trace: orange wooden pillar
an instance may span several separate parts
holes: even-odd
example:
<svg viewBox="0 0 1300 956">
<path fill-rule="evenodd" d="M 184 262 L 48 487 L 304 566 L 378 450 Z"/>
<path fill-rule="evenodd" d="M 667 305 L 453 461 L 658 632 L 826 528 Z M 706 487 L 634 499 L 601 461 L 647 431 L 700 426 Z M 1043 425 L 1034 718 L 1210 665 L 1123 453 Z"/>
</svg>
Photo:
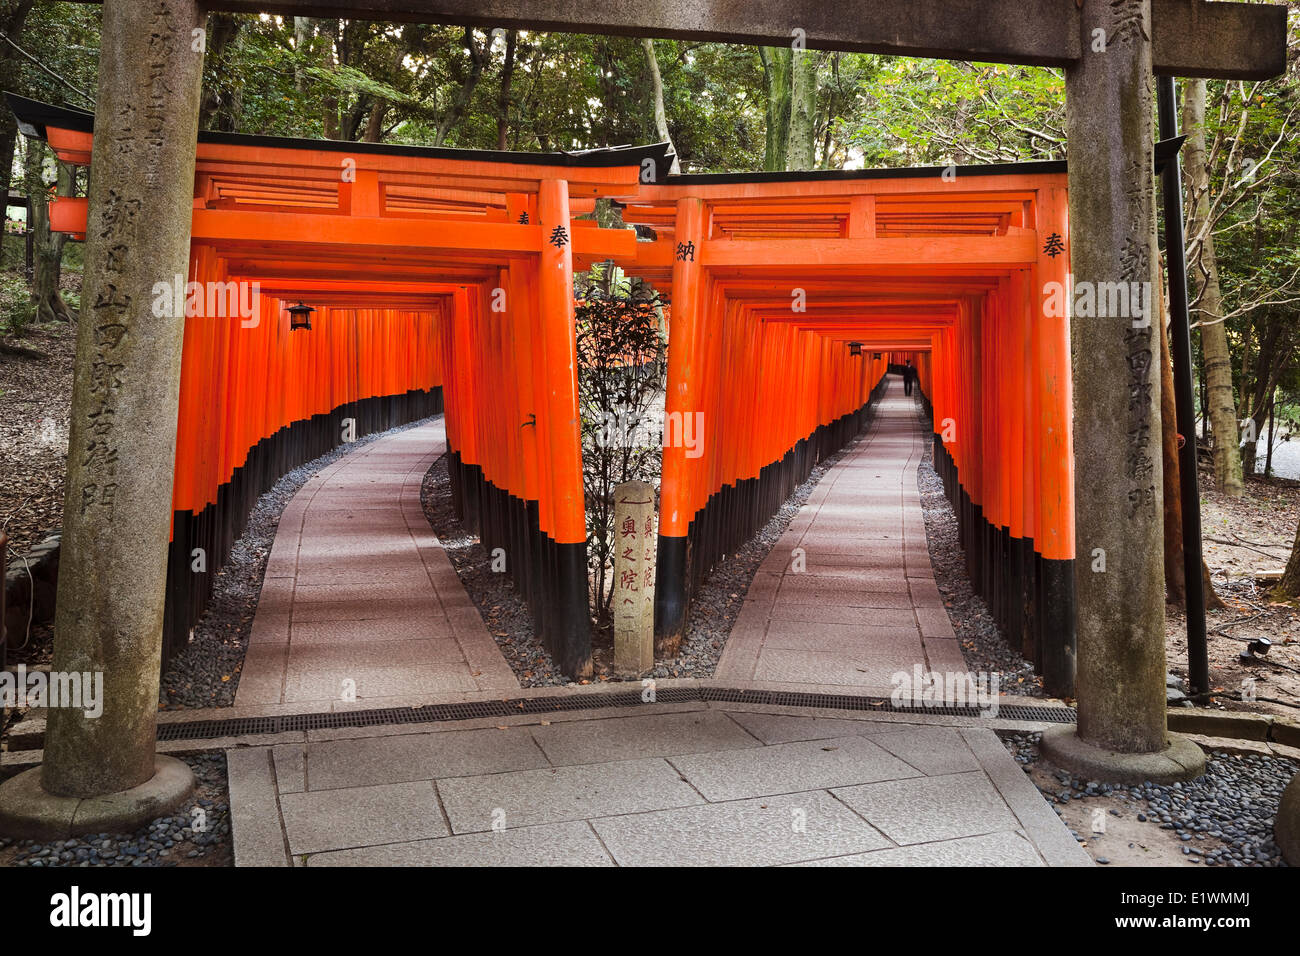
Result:
<svg viewBox="0 0 1300 956">
<path fill-rule="evenodd" d="M 578 387 L 578 367 L 573 289 L 573 266 L 568 184 L 564 179 L 543 179 L 539 184 L 538 211 L 542 234 L 542 248 L 539 258 L 538 293 L 547 375 L 545 384 L 550 442 L 549 452 L 554 512 L 551 612 L 543 637 L 561 672 L 581 679 L 592 674 L 587 568 L 586 529 Z"/>
<path fill-rule="evenodd" d="M 1024 617 L 1023 586 L 1025 553 L 1024 488 L 1025 431 L 1024 381 L 1029 377 L 1029 367 L 1024 364 L 1024 344 L 1026 332 L 1024 307 L 1025 272 L 1013 273 L 1006 285 L 1004 317 L 1007 335 L 1003 351 L 1004 389 L 1000 397 L 1007 417 L 1007 444 L 1003 464 L 1008 480 L 1006 576 L 1004 630 L 1011 647 L 1022 647 Z"/>
<path fill-rule="evenodd" d="M 689 197 L 677 201 L 675 238 L 680 251 L 673 264 L 672 325 L 668 347 L 668 358 L 655 597 L 655 633 L 658 652 L 675 651 L 684 632 L 689 597 L 687 587 L 688 559 L 688 537 L 693 516 L 691 478 L 692 469 L 683 440 L 688 420 L 693 428 L 696 412 L 701 410 L 699 390 L 702 373 L 700 351 L 702 334 L 702 271 L 699 259 L 706 227 L 706 206 L 701 199 Z"/>
<path fill-rule="evenodd" d="M 1070 301 L 1073 291 L 1069 273 L 1070 254 L 1067 193 L 1064 188 L 1050 187 L 1038 190 L 1038 229 L 1041 242 L 1037 267 L 1039 281 L 1038 310 L 1033 317 L 1040 378 L 1038 385 L 1040 450 L 1039 463 L 1037 546 L 1040 557 L 1038 590 L 1042 640 L 1042 672 L 1045 690 L 1058 696 L 1074 696 L 1076 636 L 1074 626 L 1074 500 L 1070 344 Z M 1065 248 L 1047 245 L 1047 238 L 1057 235 Z"/>
</svg>

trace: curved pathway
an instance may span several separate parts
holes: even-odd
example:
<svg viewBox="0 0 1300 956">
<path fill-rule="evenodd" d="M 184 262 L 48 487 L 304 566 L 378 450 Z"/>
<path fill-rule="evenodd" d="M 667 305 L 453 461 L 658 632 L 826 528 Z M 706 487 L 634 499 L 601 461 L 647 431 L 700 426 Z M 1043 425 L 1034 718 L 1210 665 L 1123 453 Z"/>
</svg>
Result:
<svg viewBox="0 0 1300 956">
<path fill-rule="evenodd" d="M 521 691 L 422 516 L 420 480 L 443 447 L 440 421 L 383 438 L 326 468 L 291 501 L 275 543 L 237 703 L 288 711 L 421 702 L 499 689 L 567 699 L 554 710 L 414 724 L 314 729 L 251 737 L 226 750 L 236 865 L 439 865 L 1086 865 L 1091 862 L 994 734 L 991 722 L 979 718 L 696 701 L 575 710 L 572 689 Z M 963 667 L 930 573 L 914 473 L 922 445 L 911 403 L 892 389 L 871 433 L 828 473 L 756 581 L 718 672 L 735 683 L 788 682 L 887 691 L 891 669 Z M 356 680 L 357 704 L 339 704 L 340 684 Z M 787 567 L 794 548 L 805 549 L 806 570 Z"/>
<path fill-rule="evenodd" d="M 446 451 L 444 424 L 442 418 L 380 438 L 331 463 L 302 487 L 284 510 L 269 560 L 236 698 L 236 706 L 283 704 L 295 712 L 353 707 L 404 706 L 457 695 L 519 688 L 519 684 L 472 603 L 423 512 L 420 500 L 421 483 L 431 464 Z"/>
<path fill-rule="evenodd" d="M 914 671 L 961 674 L 967 669 L 932 573 L 916 475 L 928 437 L 921 433 L 914 399 L 904 395 L 901 381 L 892 381 L 868 434 L 825 474 L 756 574 L 715 673 L 718 680 L 763 684 L 803 684 L 888 697 L 894 673 Z"/>
</svg>

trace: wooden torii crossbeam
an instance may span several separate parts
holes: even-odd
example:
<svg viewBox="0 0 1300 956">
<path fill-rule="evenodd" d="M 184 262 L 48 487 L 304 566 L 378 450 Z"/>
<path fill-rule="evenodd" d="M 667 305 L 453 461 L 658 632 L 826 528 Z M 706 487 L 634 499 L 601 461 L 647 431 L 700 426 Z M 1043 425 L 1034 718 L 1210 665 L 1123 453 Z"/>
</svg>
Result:
<svg viewBox="0 0 1300 956">
<path fill-rule="evenodd" d="M 778 46 L 789 45 L 797 30 L 810 48 L 894 55 L 1065 67 L 1077 62 L 1094 38 L 1077 0 L 875 0 L 850 4 L 802 0 L 738 0 L 691 3 L 678 0 L 610 0 L 594 4 L 563 0 L 207 0 L 208 10 L 295 16 L 342 17 L 587 33 L 674 38 Z M 1286 8 L 1200 0 L 1153 0 L 1151 13 L 1154 68 L 1158 74 L 1201 77 L 1264 78 L 1277 75 L 1285 69 Z"/>
</svg>

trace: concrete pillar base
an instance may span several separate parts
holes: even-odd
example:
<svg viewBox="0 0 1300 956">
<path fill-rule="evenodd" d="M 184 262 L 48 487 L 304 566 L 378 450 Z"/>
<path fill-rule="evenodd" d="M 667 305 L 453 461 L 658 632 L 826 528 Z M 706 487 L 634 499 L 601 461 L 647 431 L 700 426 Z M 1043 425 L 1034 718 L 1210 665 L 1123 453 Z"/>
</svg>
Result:
<svg viewBox="0 0 1300 956">
<path fill-rule="evenodd" d="M 123 791 L 84 798 L 55 796 L 41 787 L 42 766 L 27 770 L 0 785 L 0 835 L 41 841 L 56 840 L 92 833 L 129 833 L 154 819 L 167 814 L 184 802 L 194 792 L 195 780 L 189 765 L 173 757 L 155 755 L 155 775 L 139 786 Z"/>
<path fill-rule="evenodd" d="M 1151 753 L 1118 753 L 1097 747 L 1080 739 L 1074 726 L 1051 727 L 1043 732 L 1040 747 L 1041 755 L 1050 762 L 1087 780 L 1128 785 L 1143 783 L 1167 784 L 1195 779 L 1205 772 L 1206 760 L 1203 751 L 1189 739 L 1175 734 L 1168 734 L 1168 746 L 1162 751 Z"/>
<path fill-rule="evenodd" d="M 1300 774 L 1297 774 L 1283 792 L 1274 826 L 1275 841 L 1280 849 L 1284 860 L 1292 867 L 1300 867 Z"/>
</svg>

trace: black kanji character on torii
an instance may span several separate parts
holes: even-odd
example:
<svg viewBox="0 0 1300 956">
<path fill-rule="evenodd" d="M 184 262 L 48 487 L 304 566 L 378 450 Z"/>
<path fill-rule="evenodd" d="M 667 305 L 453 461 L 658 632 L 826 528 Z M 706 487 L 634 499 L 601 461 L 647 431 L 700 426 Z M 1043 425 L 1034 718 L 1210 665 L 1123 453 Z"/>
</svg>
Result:
<svg viewBox="0 0 1300 956">
<path fill-rule="evenodd" d="M 679 261 L 695 261 L 695 254 L 696 248 L 693 241 L 686 241 L 684 242 L 679 242 L 676 247 L 676 259 Z"/>
<path fill-rule="evenodd" d="M 527 212 L 522 212 L 518 219 L 518 224 L 525 225 L 529 225 L 529 217 Z"/>
<path fill-rule="evenodd" d="M 1059 233 L 1053 232 L 1047 239 L 1043 250 L 1045 254 L 1054 259 L 1064 251 L 1064 243 Z"/>
<path fill-rule="evenodd" d="M 569 236 L 566 228 L 562 225 L 557 225 L 553 230 L 548 241 L 558 248 L 562 248 L 569 243 Z"/>
</svg>

